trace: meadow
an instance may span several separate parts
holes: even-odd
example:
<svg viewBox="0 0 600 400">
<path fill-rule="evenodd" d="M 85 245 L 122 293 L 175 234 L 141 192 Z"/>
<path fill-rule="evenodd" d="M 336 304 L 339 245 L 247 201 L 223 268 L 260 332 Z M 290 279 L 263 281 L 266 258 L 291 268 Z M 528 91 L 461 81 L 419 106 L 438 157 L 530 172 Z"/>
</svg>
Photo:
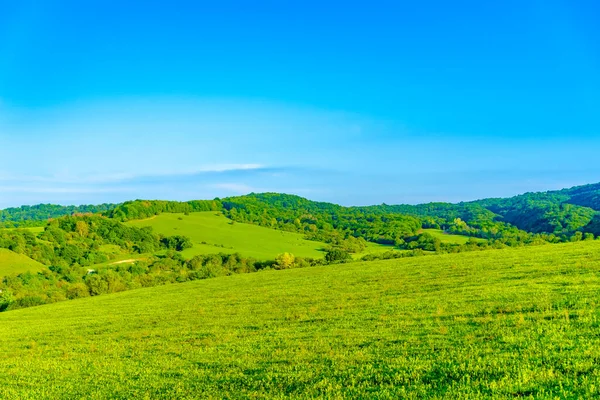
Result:
<svg viewBox="0 0 600 400">
<path fill-rule="evenodd" d="M 588 242 L 430 256 L 238 275 L 137 290 L 0 313 L 0 399 L 102 398 L 390 398 L 598 398 L 600 389 L 600 241 Z"/>
<path fill-rule="evenodd" d="M 462 235 L 449 234 L 440 229 L 421 229 L 418 233 L 427 233 L 435 238 L 439 239 L 443 243 L 455 244 L 462 245 L 467 243 L 471 237 Z M 480 243 L 485 241 L 484 239 L 476 238 L 472 239 Z"/>
<path fill-rule="evenodd" d="M 30 271 L 35 272 L 42 270 L 45 267 L 40 263 L 24 255 L 16 253 L 8 249 L 0 248 L 0 276 L 4 276 L 12 274 L 16 274 Z"/>
<path fill-rule="evenodd" d="M 25 230 L 29 231 L 35 234 L 38 234 L 43 232 L 44 231 L 44 227 L 42 226 L 40 227 L 31 227 L 13 228 L 2 228 L 5 229 L 14 230 L 18 229 Z"/>
<path fill-rule="evenodd" d="M 325 243 L 306 240 L 302 234 L 273 229 L 245 223 L 234 222 L 217 212 L 194 212 L 187 215 L 180 213 L 164 213 L 151 218 L 127 222 L 128 225 L 138 227 L 151 226 L 155 232 L 165 235 L 183 235 L 189 237 L 193 243 L 193 247 L 182 252 L 183 257 L 190 258 L 198 254 L 231 253 L 239 253 L 244 256 L 264 260 L 273 259 L 281 253 L 288 252 L 300 257 L 323 258 L 325 249 L 330 246 Z M 380 252 L 391 249 L 387 246 L 369 243 L 366 249 L 355 257 L 375 252 Z"/>
</svg>

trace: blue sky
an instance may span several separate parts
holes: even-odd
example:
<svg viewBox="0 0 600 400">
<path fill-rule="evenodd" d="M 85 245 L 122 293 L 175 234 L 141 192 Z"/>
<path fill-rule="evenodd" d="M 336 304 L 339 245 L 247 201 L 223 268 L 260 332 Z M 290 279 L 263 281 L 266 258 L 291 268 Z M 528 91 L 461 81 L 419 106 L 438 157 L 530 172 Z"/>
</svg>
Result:
<svg viewBox="0 0 600 400">
<path fill-rule="evenodd" d="M 600 167 L 596 162 L 600 140 L 600 7 L 596 1 L 545 1 L 297 2 L 191 2 L 43 1 L 0 1 L 0 207 L 49 202 L 68 204 L 114 202 L 135 198 L 188 199 L 220 197 L 256 191 L 280 191 L 343 204 L 414 203 L 433 201 L 458 201 L 544 190 L 600 181 Z"/>
</svg>

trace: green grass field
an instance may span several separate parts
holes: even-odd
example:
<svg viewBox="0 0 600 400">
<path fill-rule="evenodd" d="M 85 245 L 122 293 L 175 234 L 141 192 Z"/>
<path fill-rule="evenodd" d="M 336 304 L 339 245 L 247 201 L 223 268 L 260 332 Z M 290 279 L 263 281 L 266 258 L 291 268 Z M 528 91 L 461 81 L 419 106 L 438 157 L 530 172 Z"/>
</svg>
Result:
<svg viewBox="0 0 600 400">
<path fill-rule="evenodd" d="M 284 252 L 290 252 L 297 256 L 318 258 L 323 257 L 323 253 L 320 249 L 326 248 L 326 244 L 306 240 L 299 234 L 271 229 L 249 224 L 239 223 L 231 224 L 229 219 L 214 212 L 199 212 L 187 214 L 165 213 L 149 219 L 128 222 L 129 225 L 138 227 L 151 226 L 155 232 L 167 235 L 184 235 L 193 240 L 193 248 L 182 251 L 183 257 L 190 258 L 198 254 L 231 253 L 237 252 L 245 256 L 260 259 L 272 259 Z"/>
<path fill-rule="evenodd" d="M 305 240 L 301 234 L 271 229 L 250 224 L 238 223 L 231 224 L 230 220 L 216 212 L 198 212 L 187 215 L 170 213 L 165 213 L 149 219 L 132 221 L 128 222 L 129 225 L 138 227 L 147 226 L 153 227 L 154 231 L 166 235 L 184 235 L 190 237 L 193 242 L 193 248 L 182 251 L 183 257 L 190 258 L 198 254 L 231 253 L 239 253 L 245 256 L 260 259 L 274 259 L 277 255 L 286 252 L 302 257 L 322 258 L 325 253 L 321 250 L 327 247 L 326 243 Z M 370 243 L 366 250 L 357 256 L 388 250 L 388 247 Z"/>
<path fill-rule="evenodd" d="M 42 233 L 44 231 L 45 227 L 25 227 L 23 228 L 0 228 L 1 229 L 7 229 L 12 230 L 19 229 L 28 230 L 36 234 Z"/>
<path fill-rule="evenodd" d="M 367 242 L 366 248 L 362 252 L 358 253 L 353 253 L 352 255 L 353 259 L 358 260 L 364 256 L 368 254 L 374 254 L 381 253 L 389 251 L 396 251 L 403 252 L 406 250 L 397 250 L 394 246 L 377 244 L 378 243 Z"/>
<path fill-rule="evenodd" d="M 24 255 L 16 253 L 7 249 L 0 248 L 0 278 L 10 274 L 21 273 L 29 271 L 36 272 L 41 270 L 45 267 L 40 263 Z"/>
<path fill-rule="evenodd" d="M 429 234 L 439 239 L 442 243 L 459 244 L 465 244 L 469 241 L 470 237 L 462 235 L 448 234 L 443 231 L 444 230 L 438 229 L 422 229 L 420 232 Z M 485 239 L 476 238 L 472 238 L 478 242 L 485 242 Z"/>
<path fill-rule="evenodd" d="M 0 313 L 0 399 L 121 398 L 387 398 L 598 398 L 600 388 L 600 241 L 567 244 L 443 255 L 239 275 L 145 289 Z"/>
</svg>

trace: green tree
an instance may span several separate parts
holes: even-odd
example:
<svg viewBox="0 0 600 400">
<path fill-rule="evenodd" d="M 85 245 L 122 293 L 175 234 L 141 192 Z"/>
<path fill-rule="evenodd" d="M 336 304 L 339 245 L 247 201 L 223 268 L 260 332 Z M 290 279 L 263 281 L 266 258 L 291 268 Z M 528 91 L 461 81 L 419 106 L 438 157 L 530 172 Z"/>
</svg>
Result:
<svg viewBox="0 0 600 400">
<path fill-rule="evenodd" d="M 3 290 L 0 294 L 0 311 L 4 311 L 9 308 L 11 304 L 15 303 L 15 298 L 13 294 L 10 290 Z"/>
<path fill-rule="evenodd" d="M 325 256 L 325 261 L 330 264 L 333 263 L 339 263 L 348 261 L 352 259 L 351 255 L 347 252 L 341 249 L 340 249 L 335 248 L 328 251 Z"/>
</svg>

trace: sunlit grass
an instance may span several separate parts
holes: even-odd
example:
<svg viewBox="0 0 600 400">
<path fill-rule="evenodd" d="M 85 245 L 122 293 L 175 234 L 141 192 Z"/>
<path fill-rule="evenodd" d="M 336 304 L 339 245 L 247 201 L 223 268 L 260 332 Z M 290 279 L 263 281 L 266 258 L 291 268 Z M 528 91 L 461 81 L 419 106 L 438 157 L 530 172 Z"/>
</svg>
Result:
<svg viewBox="0 0 600 400">
<path fill-rule="evenodd" d="M 449 234 L 440 229 L 422 229 L 420 232 L 429 234 L 436 238 L 440 239 L 441 243 L 460 244 L 458 245 L 466 244 L 471 238 L 468 236 L 452 234 Z M 477 242 L 484 242 L 484 239 L 476 238 L 472 238 Z"/>
<path fill-rule="evenodd" d="M 483 398 L 496 397 L 569 398 L 598 398 L 600 347 L 600 242 L 579 243 L 453 254 L 240 275 L 138 290 L 3 313 L 0 317 L 0 398 L 311 398 Z"/>
<path fill-rule="evenodd" d="M 126 224 L 138 227 L 151 226 L 155 232 L 167 235 L 182 235 L 190 237 L 193 242 L 193 247 L 182 252 L 184 257 L 189 258 L 199 254 L 230 253 L 239 253 L 244 256 L 257 258 L 262 260 L 273 259 L 281 253 L 288 252 L 301 257 L 323 258 L 324 250 L 330 245 L 320 242 L 306 240 L 302 234 L 272 229 L 244 223 L 233 222 L 219 213 L 215 212 L 196 212 L 188 215 L 171 213 L 165 213 L 148 219 L 131 221 Z M 368 242 L 367 248 L 360 253 L 356 254 L 354 258 L 359 258 L 367 254 L 384 252 L 393 248 Z"/>
<path fill-rule="evenodd" d="M 24 255 L 16 253 L 4 248 L 0 248 L 0 276 L 4 276 L 12 274 L 16 274 L 29 271 L 36 272 L 45 268 L 42 264 Z"/>
</svg>

